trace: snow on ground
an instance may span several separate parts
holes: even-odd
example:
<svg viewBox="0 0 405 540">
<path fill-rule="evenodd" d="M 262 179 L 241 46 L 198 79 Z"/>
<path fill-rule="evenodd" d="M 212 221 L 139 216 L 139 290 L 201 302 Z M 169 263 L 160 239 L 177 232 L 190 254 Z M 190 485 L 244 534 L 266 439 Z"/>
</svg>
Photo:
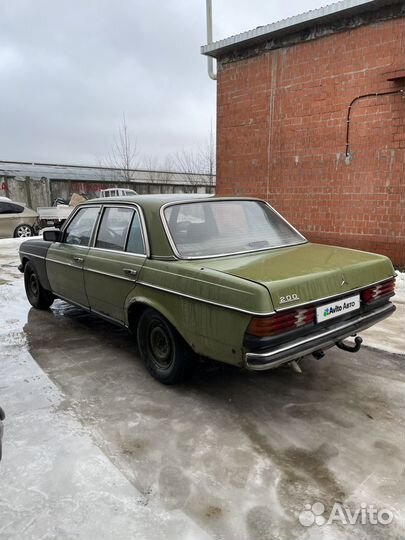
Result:
<svg viewBox="0 0 405 540">
<path fill-rule="evenodd" d="M 3 250 L 3 248 L 7 248 L 12 249 L 16 248 L 18 252 L 18 248 L 21 243 L 27 240 L 29 240 L 29 238 L 8 238 L 6 239 L 1 239 L 0 242 L 0 249 Z M 33 237 L 34 239 L 38 237 Z"/>
<path fill-rule="evenodd" d="M 384 321 L 361 333 L 365 345 L 392 353 L 405 355 L 405 334 L 404 330 L 405 324 L 405 273 L 397 271 L 396 288 L 396 293 L 393 298 L 393 302 L 396 306 L 397 310 L 393 315 Z"/>
<path fill-rule="evenodd" d="M 361 333 L 365 345 L 392 353 L 397 354 L 405 354 L 405 334 L 404 330 L 405 322 L 405 273 L 397 271 L 396 288 L 396 293 L 393 300 L 397 308 L 396 313 L 384 321 Z M 26 239 L 5 239 L 0 241 L 0 283 L 6 283 L 14 279 L 18 276 L 22 276 L 17 267 L 19 263 L 18 251 L 19 245 Z"/>
<path fill-rule="evenodd" d="M 397 274 L 396 285 L 396 291 L 395 300 L 396 302 L 405 303 L 405 272 L 400 273 L 402 272 L 397 271 L 396 274 Z"/>
<path fill-rule="evenodd" d="M 22 275 L 17 268 L 20 263 L 18 254 L 18 250 L 21 243 L 26 240 L 26 238 L 22 239 L 18 238 L 14 238 L 10 239 L 0 239 L 0 285 L 12 281 L 17 277 Z"/>
</svg>

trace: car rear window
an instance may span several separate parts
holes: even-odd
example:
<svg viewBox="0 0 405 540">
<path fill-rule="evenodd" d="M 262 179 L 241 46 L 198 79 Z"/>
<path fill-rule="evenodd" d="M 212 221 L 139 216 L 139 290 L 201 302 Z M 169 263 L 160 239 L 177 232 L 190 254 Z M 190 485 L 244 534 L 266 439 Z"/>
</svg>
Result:
<svg viewBox="0 0 405 540">
<path fill-rule="evenodd" d="M 200 201 L 199 202 L 183 203 L 168 206 L 164 211 L 164 218 L 168 227 L 172 243 L 179 256 L 186 258 L 199 258 L 258 251 L 293 245 L 306 242 L 305 238 L 267 204 L 261 201 L 244 200 Z"/>
</svg>

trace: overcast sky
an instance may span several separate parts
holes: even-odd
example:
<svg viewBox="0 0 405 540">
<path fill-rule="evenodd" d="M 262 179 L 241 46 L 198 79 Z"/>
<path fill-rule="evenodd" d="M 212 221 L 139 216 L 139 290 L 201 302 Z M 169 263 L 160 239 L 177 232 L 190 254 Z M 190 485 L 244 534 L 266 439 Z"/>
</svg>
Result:
<svg viewBox="0 0 405 540">
<path fill-rule="evenodd" d="M 66 163 L 98 164 L 109 152 L 124 112 L 132 137 L 136 137 L 141 155 L 164 160 L 165 156 L 179 150 L 200 147 L 209 136 L 211 122 L 215 130 L 215 115 L 216 83 L 208 78 L 205 57 L 200 55 L 199 46 L 205 43 L 205 0 L 14 0 L 0 2 L 0 160 L 40 161 Z M 215 40 L 315 8 L 326 3 L 319 0 L 213 0 Z"/>
</svg>

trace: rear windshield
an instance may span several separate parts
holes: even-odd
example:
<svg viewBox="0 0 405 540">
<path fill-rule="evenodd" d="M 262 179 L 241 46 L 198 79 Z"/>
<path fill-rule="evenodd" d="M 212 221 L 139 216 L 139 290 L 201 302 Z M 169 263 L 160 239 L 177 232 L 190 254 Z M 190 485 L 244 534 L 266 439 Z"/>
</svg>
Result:
<svg viewBox="0 0 405 540">
<path fill-rule="evenodd" d="M 227 201 L 212 201 L 196 202 L 171 205 L 164 210 L 164 216 L 173 242 L 179 255 L 185 258 L 192 258 L 207 257 L 264 250 L 278 247 L 282 247 L 306 242 L 305 238 L 296 231 L 281 217 L 266 204 L 260 201 L 242 200 L 229 200 Z"/>
</svg>

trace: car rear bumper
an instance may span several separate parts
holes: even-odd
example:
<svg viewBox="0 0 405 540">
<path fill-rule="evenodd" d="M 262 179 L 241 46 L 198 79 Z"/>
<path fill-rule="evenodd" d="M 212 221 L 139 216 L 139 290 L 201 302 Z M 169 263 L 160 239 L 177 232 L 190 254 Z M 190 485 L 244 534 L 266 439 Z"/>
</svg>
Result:
<svg viewBox="0 0 405 540">
<path fill-rule="evenodd" d="M 338 342 L 361 331 L 366 329 L 391 315 L 396 309 L 393 304 L 389 303 L 367 313 L 362 313 L 351 319 L 336 323 L 310 336 L 304 336 L 287 343 L 282 344 L 275 347 L 270 350 L 258 353 L 248 351 L 245 355 L 245 367 L 250 370 L 258 371 L 271 369 L 293 360 L 312 353 L 318 350 L 324 350 L 334 346 Z"/>
</svg>

